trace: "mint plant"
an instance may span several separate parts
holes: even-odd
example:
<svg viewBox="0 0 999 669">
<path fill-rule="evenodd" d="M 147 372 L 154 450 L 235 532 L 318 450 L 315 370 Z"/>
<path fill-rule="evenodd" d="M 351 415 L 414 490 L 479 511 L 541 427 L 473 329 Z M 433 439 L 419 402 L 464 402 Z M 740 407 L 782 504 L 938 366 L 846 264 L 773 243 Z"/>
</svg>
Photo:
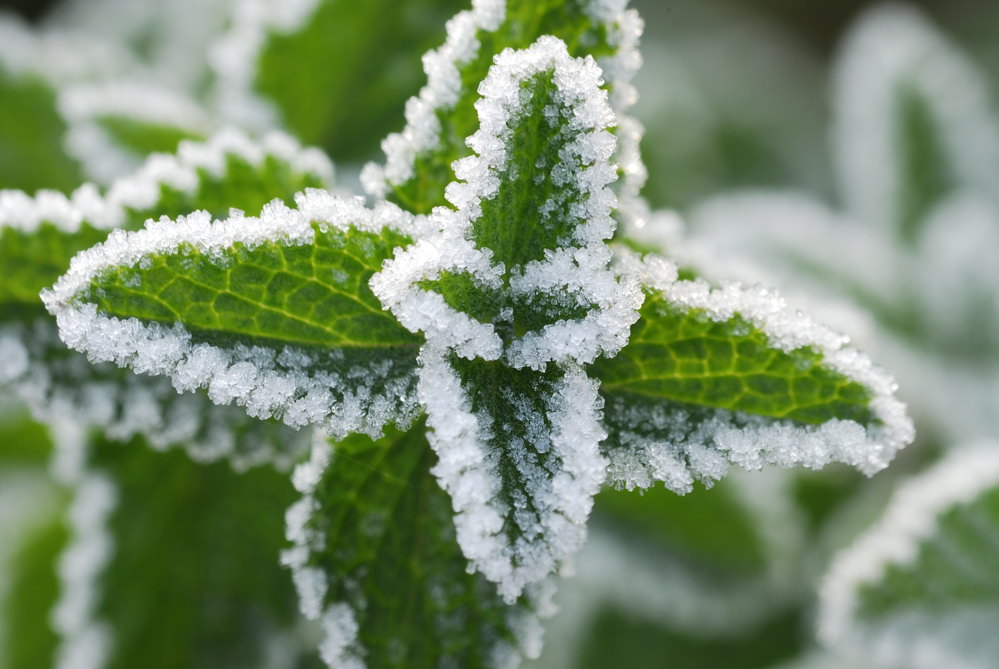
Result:
<svg viewBox="0 0 999 669">
<path fill-rule="evenodd" d="M 63 586 L 54 612 L 58 666 L 298 666 L 315 662 L 311 647 L 327 666 L 512 666 L 541 652 L 541 620 L 552 616 L 556 579 L 584 543 L 594 498 L 603 486 L 644 490 L 659 482 L 680 495 L 723 478 L 730 467 L 850 465 L 873 475 L 914 437 L 892 379 L 838 335 L 791 308 L 772 289 L 706 282 L 662 256 L 637 252 L 628 237 L 649 215 L 638 193 L 646 174 L 638 155 L 639 125 L 628 116 L 641 22 L 622 2 L 481 0 L 448 21 L 444 45 L 424 56 L 427 85 L 406 105 L 404 130 L 384 140 L 385 159 L 359 173 L 369 200 L 335 188 L 326 157 L 283 134 L 254 135 L 277 116 L 308 138 L 338 148 L 350 123 L 327 117 L 333 103 L 317 99 L 305 112 L 282 98 L 289 54 L 331 47 L 315 40 L 334 17 L 356 12 L 363 26 L 378 16 L 333 0 L 287 11 L 267 2 L 247 3 L 217 48 L 217 98 L 171 125 L 171 114 L 138 112 L 101 100 L 123 90 L 112 80 L 54 92 L 68 117 L 74 144 L 85 170 L 109 186 L 84 185 L 72 192 L 0 192 L 0 252 L 11 271 L 0 280 L 2 380 L 55 430 L 57 471 L 74 490 L 69 543 L 59 563 Z M 131 176 L 121 158 L 185 138 L 175 156 L 153 155 Z M 335 69 L 320 76 L 350 91 L 358 73 Z M 280 564 L 274 522 L 289 505 Z M 248 128 L 197 138 L 228 121 Z M 293 466 L 297 503 L 280 472 Z M 291 580 L 305 620 L 288 607 Z M 359 41 L 345 45 L 360 54 L 373 45 Z"/>
</svg>

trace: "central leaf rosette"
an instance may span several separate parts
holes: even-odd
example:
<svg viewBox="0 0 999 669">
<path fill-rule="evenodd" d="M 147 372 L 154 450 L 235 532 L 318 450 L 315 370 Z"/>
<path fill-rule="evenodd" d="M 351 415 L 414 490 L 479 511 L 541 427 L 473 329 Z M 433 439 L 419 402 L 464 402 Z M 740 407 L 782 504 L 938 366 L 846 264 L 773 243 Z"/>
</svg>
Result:
<svg viewBox="0 0 999 669">
<path fill-rule="evenodd" d="M 479 90 L 479 130 L 466 142 L 476 153 L 453 164 L 458 179 L 445 192 L 454 209 L 440 207 L 430 215 L 435 231 L 396 256 L 370 282 L 373 291 L 407 329 L 424 334 L 418 391 L 428 415 L 430 442 L 440 459 L 433 471 L 453 499 L 459 544 L 475 568 L 499 584 L 501 595 L 512 601 L 528 585 L 544 578 L 582 545 L 593 497 L 603 483 L 607 463 L 597 446 L 604 439 L 598 383 L 583 368 L 601 355 L 613 355 L 625 344 L 643 298 L 636 280 L 619 280 L 609 269 L 615 195 L 608 187 L 616 178 L 614 116 L 602 86 L 601 70 L 591 58 L 572 59 L 560 39 L 542 38 L 527 50 L 501 52 Z"/>
</svg>

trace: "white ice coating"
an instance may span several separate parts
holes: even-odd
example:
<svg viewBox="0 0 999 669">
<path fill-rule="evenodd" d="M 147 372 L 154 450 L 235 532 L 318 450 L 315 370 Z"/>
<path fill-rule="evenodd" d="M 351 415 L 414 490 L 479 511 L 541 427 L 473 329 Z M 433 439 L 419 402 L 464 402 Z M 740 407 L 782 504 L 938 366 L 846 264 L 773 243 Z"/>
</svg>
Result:
<svg viewBox="0 0 999 669">
<path fill-rule="evenodd" d="M 713 411 L 708 418 L 660 406 L 633 406 L 628 402 L 618 402 L 605 410 L 610 420 L 619 426 L 623 448 L 611 449 L 610 479 L 630 488 L 647 487 L 658 479 L 680 494 L 690 491 L 695 478 L 710 483 L 724 475 L 730 462 L 747 469 L 758 469 L 766 464 L 820 468 L 832 462 L 844 462 L 870 475 L 886 467 L 897 451 L 913 440 L 915 430 L 903 404 L 894 397 L 897 384 L 865 355 L 847 345 L 848 339 L 813 321 L 809 316 L 789 307 L 775 290 L 726 282 L 715 288 L 703 280 L 677 280 L 676 267 L 670 261 L 651 255 L 643 259 L 628 250 L 620 252 L 617 271 L 636 277 L 645 286 L 658 291 L 670 308 L 698 309 L 715 322 L 726 322 L 738 315 L 760 330 L 773 348 L 788 353 L 804 347 L 820 353 L 825 367 L 866 388 L 871 394 L 870 411 L 882 423 L 865 427 L 852 420 L 833 419 L 814 426 L 721 410 Z M 650 438 L 649 433 L 664 435 L 659 439 Z"/>
<path fill-rule="evenodd" d="M 342 359 L 337 351 L 322 354 L 291 346 L 276 349 L 238 344 L 226 348 L 194 341 L 190 332 L 179 322 L 172 325 L 111 317 L 99 313 L 95 306 L 76 299 L 105 269 L 139 266 L 146 257 L 173 253 L 189 245 L 220 263 L 227 262 L 227 253 L 237 242 L 250 250 L 268 241 L 290 246 L 312 244 L 316 229 L 380 231 L 385 227 L 408 232 L 414 228 L 413 217 L 386 203 L 370 210 L 358 199 L 345 199 L 311 188 L 296 196 L 297 210 L 275 201 L 265 207 L 259 219 L 237 215 L 214 223 L 205 211 L 172 220 L 149 221 L 144 229 L 133 232 L 114 230 L 106 241 L 75 256 L 67 273 L 42 296 L 48 310 L 55 315 L 63 342 L 86 355 L 93 362 L 112 362 L 141 374 L 168 375 L 179 392 L 190 392 L 204 387 L 213 403 L 242 405 L 256 419 L 278 418 L 293 428 L 320 424 L 333 436 L 341 437 L 355 431 L 378 437 L 385 422 L 397 420 L 404 424 L 417 414 L 411 370 L 386 359 L 358 365 L 336 374 L 327 365 Z"/>
<path fill-rule="evenodd" d="M 278 125 L 278 111 L 255 91 L 255 83 L 260 55 L 267 43 L 268 34 L 291 34 L 304 25 L 319 5 L 319 0 L 245 0 L 233 3 L 229 29 L 208 50 L 208 60 L 216 76 L 213 103 L 222 117 L 237 125 L 261 131 Z"/>
<path fill-rule="evenodd" d="M 920 612 L 914 608 L 892 612 L 901 623 L 894 627 L 892 620 L 880 624 L 860 618 L 858 592 L 866 586 L 877 586 L 891 567 L 908 567 L 915 562 L 923 546 L 932 541 L 938 530 L 940 518 L 951 509 L 973 502 L 980 495 L 999 486 L 999 443 L 988 441 L 958 447 L 928 471 L 908 481 L 898 489 L 881 519 L 851 546 L 840 553 L 833 562 L 821 587 L 818 630 L 820 640 L 830 647 L 858 649 L 872 657 L 879 666 L 925 669 L 942 666 L 984 669 L 993 664 L 995 658 L 975 658 L 973 649 L 961 640 L 961 629 L 948 622 L 974 624 L 974 620 L 964 620 L 958 610 L 942 611 L 936 616 L 907 628 L 906 618 Z M 982 629 L 980 620 L 976 631 L 992 637 L 995 629 Z"/>
<path fill-rule="evenodd" d="M 178 394 L 168 379 L 125 374 L 111 365 L 91 365 L 82 355 L 66 351 L 51 320 L 40 318 L 31 324 L 0 325 L 0 387 L 23 401 L 36 420 L 47 423 L 68 421 L 81 428 L 99 428 L 109 438 L 123 442 L 142 435 L 154 449 L 164 449 L 179 445 L 197 462 L 210 462 L 225 459 L 239 471 L 267 462 L 283 469 L 290 467 L 308 448 L 308 435 L 281 426 L 261 425 L 250 431 L 240 427 L 255 421 L 239 408 L 215 406 L 204 394 Z"/>
<path fill-rule="evenodd" d="M 117 142 L 112 135 L 100 122 L 104 119 L 121 119 L 142 124 L 157 125 L 176 129 L 191 135 L 208 135 L 213 125 L 206 112 L 197 101 L 183 93 L 136 80 L 118 80 L 106 82 L 75 84 L 61 90 L 58 99 L 58 110 L 69 127 L 64 142 L 67 151 L 81 163 L 88 177 L 100 183 L 111 183 L 115 179 L 133 171 L 142 158 Z"/>
<path fill-rule="evenodd" d="M 26 232 L 33 232 L 43 223 L 49 223 L 68 233 L 77 232 L 84 221 L 97 229 L 111 229 L 121 226 L 127 219 L 127 209 L 140 210 L 154 209 L 164 186 L 190 193 L 195 192 L 201 180 L 198 170 L 204 170 L 216 177 L 224 177 L 227 157 L 238 157 L 255 166 L 260 165 L 269 156 L 287 162 L 295 172 L 313 175 L 328 184 L 332 182 L 333 168 L 325 154 L 315 148 L 301 148 L 294 139 L 282 133 L 270 133 L 258 142 L 238 130 L 228 129 L 220 132 L 204 143 L 186 141 L 181 143 L 176 155 L 154 154 L 133 174 L 115 181 L 103 196 L 93 184 L 82 185 L 68 197 L 56 191 L 42 190 L 33 197 L 17 190 L 0 190 L 0 232 L 7 226 Z"/>
<path fill-rule="evenodd" d="M 899 221 L 903 170 L 899 169 L 897 143 L 902 134 L 899 124 L 899 93 L 908 90 L 926 105 L 947 163 L 943 168 L 983 193 L 993 193 L 999 174 L 999 130 L 991 106 L 991 96 L 982 74 L 914 8 L 899 4 L 891 4 L 868 11 L 847 37 L 834 73 L 834 146 L 838 175 L 847 206 L 859 219 L 872 226 L 889 226 Z"/>
<path fill-rule="evenodd" d="M 461 90 L 460 68 L 478 57 L 480 47 L 478 33 L 498 31 L 506 19 L 506 0 L 473 0 L 472 9 L 460 12 L 447 22 L 445 44 L 425 54 L 423 60 L 427 83 L 416 96 L 408 100 L 405 111 L 406 124 L 402 132 L 389 135 L 381 144 L 386 157 L 384 165 L 368 163 L 361 175 L 363 187 L 371 196 L 383 198 L 393 185 L 400 185 L 412 178 L 416 158 L 437 146 L 441 130 L 437 113 L 451 109 L 457 104 Z M 624 10 L 626 3 L 615 0 L 594 0 L 584 8 L 594 21 L 603 25 L 608 30 L 608 39 L 617 49 L 616 54 L 601 59 L 599 64 L 604 70 L 604 77 L 613 90 L 611 103 L 619 118 L 619 162 L 625 173 L 625 194 L 621 203 L 636 203 L 631 209 L 640 210 L 637 194 L 645 180 L 645 170 L 637 151 L 642 132 L 640 123 L 622 113 L 633 103 L 636 96 L 630 82 L 641 63 L 638 45 L 643 23 L 635 10 Z"/>
<path fill-rule="evenodd" d="M 99 593 L 97 584 L 101 574 L 110 562 L 114 549 L 114 542 L 108 527 L 109 520 L 117 505 L 118 491 L 113 481 L 104 474 L 83 468 L 85 446 L 83 431 L 77 426 L 63 422 L 54 426 L 55 445 L 61 461 L 78 463 L 74 469 L 61 472 L 67 483 L 71 483 L 76 490 L 68 512 L 71 533 L 70 542 L 58 560 L 58 572 L 61 584 L 59 598 L 51 615 L 51 625 L 61 638 L 56 653 L 56 669 L 102 669 L 109 659 L 113 641 L 113 632 L 106 623 L 96 618 Z"/>
</svg>

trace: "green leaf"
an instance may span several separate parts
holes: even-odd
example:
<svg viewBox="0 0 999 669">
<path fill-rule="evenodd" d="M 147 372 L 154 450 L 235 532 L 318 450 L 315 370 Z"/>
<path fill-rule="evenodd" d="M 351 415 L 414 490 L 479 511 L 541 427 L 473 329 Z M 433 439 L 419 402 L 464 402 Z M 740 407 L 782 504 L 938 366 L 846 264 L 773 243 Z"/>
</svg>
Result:
<svg viewBox="0 0 999 669">
<path fill-rule="evenodd" d="M 101 666 L 114 668 L 166 667 L 265 667 L 275 652 L 283 663 L 294 664 L 294 657 L 308 658 L 305 641 L 295 638 L 298 623 L 293 586 L 278 562 L 283 539 L 281 509 L 293 499 L 294 491 L 283 475 L 265 467 L 237 475 L 224 463 L 201 465 L 191 462 L 181 451 L 152 452 L 140 440 L 124 444 L 93 438 L 73 505 L 74 539 L 63 564 L 75 561 L 75 569 L 66 571 L 62 601 L 54 616 L 65 638 L 60 652 L 65 659 L 83 651 L 88 635 L 96 635 Z M 81 609 L 74 595 L 90 605 Z"/>
<path fill-rule="evenodd" d="M 366 283 L 397 246 L 410 244 L 413 219 L 390 205 L 372 211 L 359 203 L 315 190 L 297 195 L 298 209 L 292 210 L 277 202 L 267 206 L 259 219 L 237 215 L 216 224 L 203 212 L 173 221 L 150 222 L 143 231 L 112 234 L 108 241 L 75 258 L 73 268 L 45 298 L 58 318 L 64 341 L 98 361 L 112 361 L 140 372 L 170 375 L 178 391 L 207 387 L 209 397 L 218 404 L 240 403 L 256 418 L 280 418 L 293 427 L 319 423 L 338 436 L 359 430 L 376 436 L 387 421 L 409 422 L 415 417 L 414 374 L 419 341 L 383 310 Z"/>
<path fill-rule="evenodd" d="M 76 161 L 66 154 L 62 142 L 66 127 L 56 108 L 56 92 L 51 84 L 38 75 L 16 75 L 4 68 L 4 64 L 0 61 L 0 99 L 4 100 L 0 108 L 0 188 L 22 189 L 29 191 L 47 188 L 68 192 L 80 182 L 80 171 Z"/>
<path fill-rule="evenodd" d="M 900 487 L 880 521 L 834 560 L 823 585 L 818 625 L 820 637 L 827 645 L 871 658 L 877 666 L 925 668 L 933 666 L 992 667 L 999 661 L 999 644 L 994 633 L 999 617 L 999 580 L 994 566 L 999 562 L 999 446 L 994 441 L 956 448 L 944 461 Z"/>
<path fill-rule="evenodd" d="M 546 0 L 542 1 L 510 0 L 506 2 L 483 2 L 453 18 L 448 25 L 448 36 L 444 45 L 424 56 L 428 82 L 407 109 L 407 125 L 402 133 L 391 135 L 385 140 L 386 162 L 384 167 L 369 165 L 363 178 L 366 189 L 373 194 L 387 197 L 414 212 L 427 213 L 435 206 L 445 204 L 444 188 L 456 178 L 451 163 L 470 154 L 465 141 L 476 129 L 479 122 L 474 105 L 479 98 L 478 86 L 485 78 L 496 56 L 506 49 L 525 49 L 543 35 L 555 36 L 565 42 L 572 57 L 592 56 L 601 60 L 607 71 L 607 88 L 619 91 L 615 105 L 619 110 L 630 102 L 628 79 L 633 71 L 632 52 L 641 28 L 636 16 L 582 0 Z M 621 161 L 626 172 L 636 169 L 637 160 Z M 628 127 L 628 147 L 637 142 L 637 133 Z"/>
<path fill-rule="evenodd" d="M 406 433 L 395 431 L 376 441 L 358 435 L 336 444 L 333 449 L 322 439 L 314 446 L 312 461 L 296 470 L 296 483 L 304 497 L 288 512 L 289 536 L 296 545 L 284 554 L 299 588 L 303 613 L 319 620 L 325 632 L 320 651 L 329 667 L 403 667 L 415 669 L 449 666 L 475 668 L 505 665 L 521 655 L 539 651 L 539 626 L 532 602 L 523 596 L 511 607 L 498 598 L 493 585 L 470 571 L 455 538 L 451 503 L 430 472 L 434 458 L 421 423 Z"/>
<path fill-rule="evenodd" d="M 278 15 L 289 12 L 272 2 L 271 16 L 237 12 L 235 24 L 222 43 L 234 52 L 250 34 L 258 34 L 261 42 L 250 56 L 257 62 L 250 82 L 238 82 L 239 73 L 222 63 L 220 89 L 225 107 L 244 106 L 237 113 L 246 114 L 247 103 L 258 106 L 265 102 L 272 103 L 284 125 L 305 143 L 321 145 L 339 160 L 354 161 L 371 157 L 380 138 L 397 127 L 406 99 L 417 92 L 422 77 L 419 55 L 439 41 L 445 20 L 464 3 L 455 0 L 396 3 L 392 0 L 370 0 L 360 3 L 347 0 L 317 0 L 292 20 Z M 249 100 L 240 100 L 243 85 L 248 88 Z M 303 63 L 322 63 L 322 67 L 303 67 Z M 245 69 L 244 56 L 233 62 Z"/>
<path fill-rule="evenodd" d="M 809 317 L 788 308 L 777 294 L 763 289 L 744 289 L 735 283 L 714 289 L 702 280 L 678 280 L 675 266 L 649 255 L 642 263 L 626 253 L 623 272 L 635 272 L 645 287 L 646 299 L 627 345 L 616 357 L 597 360 L 592 371 L 600 380 L 609 437 L 603 446 L 611 461 L 611 478 L 628 487 L 648 487 L 657 479 L 681 494 L 690 490 L 696 478 L 709 483 L 725 474 L 730 461 L 752 470 L 769 463 L 817 468 L 833 461 L 846 462 L 870 474 L 884 467 L 895 451 L 912 439 L 912 426 L 901 404 L 891 396 L 895 383 L 860 353 L 844 346 L 846 339 L 814 323 Z"/>
<path fill-rule="evenodd" d="M 205 144 L 185 144 L 176 157 L 155 156 L 134 174 L 116 182 L 102 195 L 91 184 L 81 187 L 69 197 L 46 191 L 32 197 L 16 191 L 0 191 L 0 263 L 6 269 L 0 280 L 0 303 L 38 304 L 38 293 L 65 272 L 73 255 L 103 240 L 110 228 L 137 229 L 149 218 L 172 217 L 202 209 L 219 218 L 233 207 L 256 213 L 275 197 L 290 202 L 294 194 L 308 187 L 328 185 L 331 169 L 319 153 L 298 148 L 288 137 L 273 135 L 258 145 L 236 132 L 221 133 Z"/>
</svg>

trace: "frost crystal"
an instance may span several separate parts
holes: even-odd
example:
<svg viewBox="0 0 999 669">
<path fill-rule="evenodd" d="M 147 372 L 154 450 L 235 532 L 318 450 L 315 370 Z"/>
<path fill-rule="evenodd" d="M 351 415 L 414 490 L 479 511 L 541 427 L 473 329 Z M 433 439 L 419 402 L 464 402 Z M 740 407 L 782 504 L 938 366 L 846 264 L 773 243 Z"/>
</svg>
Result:
<svg viewBox="0 0 999 669">
<path fill-rule="evenodd" d="M 507 19 L 506 0 L 474 0 L 472 9 L 461 12 L 448 21 L 446 41 L 442 46 L 425 54 L 423 60 L 427 81 L 417 97 L 411 98 L 406 105 L 406 125 L 402 132 L 390 135 L 381 143 L 386 157 L 385 165 L 369 163 L 362 172 L 362 183 L 367 193 L 380 198 L 385 198 L 391 187 L 400 185 L 412 178 L 417 157 L 435 148 L 440 140 L 441 124 L 437 114 L 454 109 L 462 90 L 461 68 L 476 59 L 481 49 L 480 33 L 497 32 Z M 638 44 L 643 25 L 636 11 L 623 9 L 627 3 L 614 0 L 595 0 L 584 4 L 589 17 L 606 30 L 609 43 L 616 48 L 613 55 L 603 57 L 598 61 L 611 92 L 611 104 L 618 117 L 619 167 L 625 175 L 621 209 L 643 216 L 644 209 L 638 195 L 647 174 L 637 149 L 643 130 L 638 122 L 624 113 L 634 102 L 636 95 L 630 81 L 641 64 Z"/>
<path fill-rule="evenodd" d="M 427 340 L 421 352 L 419 395 L 428 412 L 431 444 L 441 459 L 433 471 L 453 499 L 459 545 L 478 570 L 499 584 L 501 594 L 512 602 L 528 584 L 540 581 L 581 546 L 592 499 L 603 480 L 605 463 L 596 446 L 606 436 L 599 423 L 601 404 L 596 385 L 580 367 L 603 353 L 612 355 L 624 345 L 642 299 L 637 281 L 616 279 L 608 267 L 610 252 L 604 242 L 613 234 L 612 208 L 617 200 L 608 187 L 616 175 L 610 161 L 616 143 L 607 129 L 615 121 L 593 59 L 572 59 L 559 39 L 544 36 L 526 51 L 503 51 L 479 88 L 479 131 L 467 140 L 477 154 L 456 162 L 453 167 L 460 180 L 447 187 L 447 196 L 457 209 L 438 208 L 429 219 L 440 230 L 397 255 L 370 282 L 374 292 L 408 329 L 423 332 Z M 513 129 L 529 111 L 532 93 L 522 84 L 539 76 L 551 77 L 554 101 L 543 110 L 548 123 L 561 128 L 567 144 L 544 170 L 553 185 L 552 201 L 540 210 L 542 225 L 570 221 L 569 232 L 539 259 L 506 267 L 492 249 L 478 245 L 476 229 L 484 204 L 496 197 L 502 183 L 530 177 L 516 174 L 510 153 L 516 145 Z M 537 372 L 528 392 L 512 387 L 498 391 L 513 413 L 509 418 L 478 407 L 474 385 L 451 356 L 473 361 L 497 361 L 511 369 Z M 456 275 L 465 275 L 502 304 L 492 322 L 480 320 L 450 305 L 445 294 L 420 286 Z M 518 303 L 542 308 L 550 302 L 546 324 L 516 336 Z M 504 499 L 500 471 L 506 457 L 520 479 L 512 508 Z M 561 315 L 566 307 L 585 310 L 585 315 L 569 318 Z M 547 399 L 543 408 L 531 399 L 534 392 Z M 545 370 L 558 369 L 557 379 L 544 378 Z M 506 536 L 512 518 L 517 538 Z"/>
</svg>

